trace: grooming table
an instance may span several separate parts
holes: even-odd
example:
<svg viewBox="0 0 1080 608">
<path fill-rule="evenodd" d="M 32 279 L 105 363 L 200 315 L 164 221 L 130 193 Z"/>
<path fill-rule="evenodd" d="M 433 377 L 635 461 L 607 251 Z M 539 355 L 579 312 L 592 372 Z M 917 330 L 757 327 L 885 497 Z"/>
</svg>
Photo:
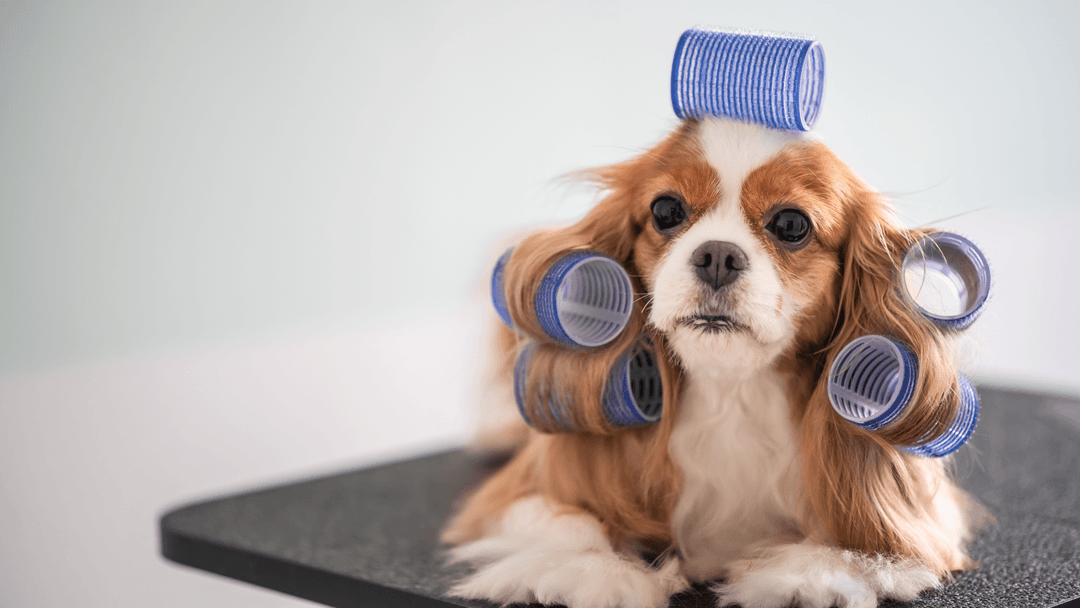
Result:
<svg viewBox="0 0 1080 608">
<path fill-rule="evenodd" d="M 164 515 L 160 520 L 161 550 L 166 559 L 182 564 L 335 607 L 373 606 L 400 607 L 488 606 L 492 604 L 446 597 L 452 581 L 468 571 L 466 566 L 448 567 L 443 562 L 436 534 L 457 501 L 495 466 L 458 449 L 363 469 L 335 473 L 181 507 Z M 997 525 L 981 531 L 972 543 L 971 554 L 982 566 L 959 575 L 953 584 L 908 603 L 885 603 L 881 606 L 969 608 L 975 606 L 1027 608 L 1058 605 L 1080 595 L 1080 400 L 1044 394 L 981 386 L 982 415 L 972 441 L 956 455 L 956 478 L 997 518 Z M 702 588 L 674 597 L 672 607 L 714 606 L 710 593 Z"/>
</svg>

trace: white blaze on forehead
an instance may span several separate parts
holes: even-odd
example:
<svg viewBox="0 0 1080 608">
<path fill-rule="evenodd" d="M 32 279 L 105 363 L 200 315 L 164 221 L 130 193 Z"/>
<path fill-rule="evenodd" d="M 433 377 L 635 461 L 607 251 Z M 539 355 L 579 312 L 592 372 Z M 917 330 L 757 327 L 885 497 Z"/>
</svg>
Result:
<svg viewBox="0 0 1080 608">
<path fill-rule="evenodd" d="M 706 160 L 718 173 L 723 195 L 718 205 L 725 208 L 738 201 L 743 182 L 750 173 L 773 158 L 788 144 L 800 140 L 803 136 L 797 132 L 765 128 L 757 125 L 720 118 L 706 118 L 701 121 L 697 136 Z"/>
</svg>

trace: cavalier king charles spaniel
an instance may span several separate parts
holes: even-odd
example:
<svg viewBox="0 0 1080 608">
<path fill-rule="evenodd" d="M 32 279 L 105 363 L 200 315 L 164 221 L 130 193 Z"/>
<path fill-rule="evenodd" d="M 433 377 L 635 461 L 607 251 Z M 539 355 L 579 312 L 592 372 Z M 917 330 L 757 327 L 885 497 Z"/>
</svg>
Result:
<svg viewBox="0 0 1080 608">
<path fill-rule="evenodd" d="M 964 547 L 980 509 L 950 478 L 947 459 L 924 458 L 899 448 L 939 436 L 957 411 L 956 343 L 914 310 L 898 291 L 898 264 L 912 242 L 930 231 L 902 229 L 886 201 L 812 135 L 717 118 L 683 121 L 663 142 L 634 159 L 586 173 L 606 194 L 582 220 L 567 227 L 537 231 L 519 242 L 504 268 L 508 306 L 517 332 L 500 325 L 491 396 L 502 403 L 481 443 L 490 446 L 516 445 L 509 461 L 467 498 L 442 533 L 452 560 L 475 566 L 451 591 L 454 596 L 508 603 L 564 604 L 572 608 L 659 607 L 694 583 L 710 583 L 720 607 L 873 607 L 882 599 L 909 600 L 949 579 L 952 572 L 974 566 Z M 533 356 L 534 365 L 565 369 L 574 380 L 563 388 L 579 421 L 578 433 L 546 434 L 526 427 L 514 406 L 512 375 L 515 358 L 530 338 L 544 336 L 530 302 L 535 284 L 556 259 L 574 250 L 600 252 L 622 263 L 633 280 L 636 300 L 627 329 L 610 345 L 588 350 L 541 344 Z M 826 371 L 843 345 L 864 334 L 890 335 L 910 346 L 921 370 L 911 404 L 901 419 L 873 433 L 841 418 L 829 404 Z M 612 363 L 643 333 L 650 338 L 662 371 L 664 411 L 658 424 L 618 429 L 605 421 L 598 395 Z"/>
</svg>

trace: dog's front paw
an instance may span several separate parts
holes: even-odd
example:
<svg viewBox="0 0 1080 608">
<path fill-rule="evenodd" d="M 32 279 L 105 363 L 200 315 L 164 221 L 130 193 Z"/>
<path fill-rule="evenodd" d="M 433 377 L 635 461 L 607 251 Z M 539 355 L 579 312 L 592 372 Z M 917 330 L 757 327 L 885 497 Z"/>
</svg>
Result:
<svg viewBox="0 0 1080 608">
<path fill-rule="evenodd" d="M 680 574 L 678 560 L 671 560 L 658 570 L 652 570 L 645 565 L 611 552 L 568 552 L 556 550 L 534 550 L 512 554 L 483 566 L 452 589 L 451 593 L 458 597 L 489 600 L 501 603 L 524 603 L 563 604 L 571 608 L 659 608 L 667 605 L 668 596 L 689 586 Z"/>
<path fill-rule="evenodd" d="M 716 586 L 713 590 L 717 594 L 719 606 L 739 605 L 743 608 L 830 608 L 834 606 L 841 608 L 872 608 L 877 605 L 877 595 L 865 582 L 847 572 L 822 570 L 815 572 L 797 572 L 783 573 L 765 570 L 754 570 L 751 565 L 730 583 Z"/>
<path fill-rule="evenodd" d="M 485 537 L 452 549 L 450 555 L 452 562 L 467 562 L 476 566 L 477 570 L 451 589 L 451 595 L 471 599 L 483 599 L 504 604 L 537 602 L 547 604 L 563 604 L 571 608 L 658 608 L 666 605 L 669 596 L 689 588 L 678 558 L 669 557 L 659 569 L 650 568 L 639 557 L 618 553 L 602 532 L 599 522 L 592 516 L 584 513 L 566 514 L 536 496 L 516 502 Z"/>
<path fill-rule="evenodd" d="M 872 608 L 882 599 L 912 600 L 923 590 L 939 587 L 938 577 L 922 564 L 910 559 L 880 556 L 873 557 L 805 541 L 800 543 L 775 546 L 759 553 L 755 558 L 738 562 L 730 569 L 728 583 L 715 586 L 719 606 L 739 605 L 743 608 L 831 608 Z"/>
</svg>

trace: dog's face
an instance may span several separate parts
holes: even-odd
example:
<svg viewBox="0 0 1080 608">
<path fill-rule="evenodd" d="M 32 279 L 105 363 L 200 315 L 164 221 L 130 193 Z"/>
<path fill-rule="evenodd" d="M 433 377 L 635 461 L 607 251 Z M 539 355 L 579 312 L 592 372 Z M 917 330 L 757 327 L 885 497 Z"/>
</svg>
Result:
<svg viewBox="0 0 1080 608">
<path fill-rule="evenodd" d="M 795 134 L 726 120 L 706 119 L 680 131 L 632 168 L 614 178 L 635 181 L 629 203 L 640 230 L 634 241 L 633 261 L 648 294 L 647 320 L 652 329 L 663 333 L 685 369 L 716 373 L 723 371 L 749 372 L 769 364 L 798 342 L 821 343 L 834 325 L 841 272 L 841 246 L 847 232 L 842 199 L 848 180 L 843 168 L 823 145 Z"/>
</svg>

